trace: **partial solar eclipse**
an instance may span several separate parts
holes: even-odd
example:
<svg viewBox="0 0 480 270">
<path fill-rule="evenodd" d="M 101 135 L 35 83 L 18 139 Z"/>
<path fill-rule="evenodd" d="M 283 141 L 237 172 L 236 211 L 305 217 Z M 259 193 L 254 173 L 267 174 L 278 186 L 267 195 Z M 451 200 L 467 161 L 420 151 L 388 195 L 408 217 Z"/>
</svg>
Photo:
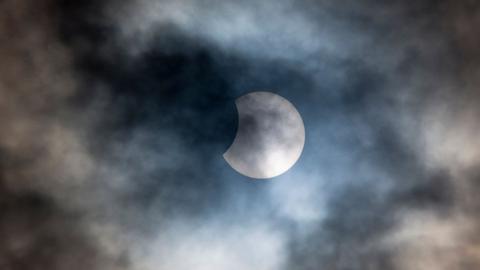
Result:
<svg viewBox="0 0 480 270">
<path fill-rule="evenodd" d="M 235 102 L 239 117 L 237 133 L 233 142 L 223 156 L 227 163 L 238 172 L 251 178 L 261 179 L 272 178 L 281 175 L 291 168 L 298 160 L 302 152 L 305 141 L 305 130 L 303 121 L 299 113 L 296 109 L 289 101 L 282 97 L 273 93 L 267 92 L 253 92 L 238 98 Z"/>
</svg>

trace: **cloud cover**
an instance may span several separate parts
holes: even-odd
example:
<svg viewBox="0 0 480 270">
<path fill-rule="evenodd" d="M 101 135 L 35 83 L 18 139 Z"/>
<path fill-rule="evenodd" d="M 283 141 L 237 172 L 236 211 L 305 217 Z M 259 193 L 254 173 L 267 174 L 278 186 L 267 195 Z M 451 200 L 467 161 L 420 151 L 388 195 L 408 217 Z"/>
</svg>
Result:
<svg viewBox="0 0 480 270">
<path fill-rule="evenodd" d="M 0 234 L 4 240 L 0 246 L 0 268 L 5 269 L 300 269 L 476 269 L 480 264 L 478 229 L 478 175 L 479 153 L 477 145 L 479 40 L 475 27 L 480 17 L 476 2 L 430 1 L 377 3 L 373 1 L 167 1 L 45 1 L 41 3 L 7 0 L 0 3 L 0 56 L 0 177 Z M 236 125 L 235 97 L 256 90 L 272 90 L 292 101 L 302 115 L 307 132 L 304 154 L 289 172 L 271 181 L 249 181 L 231 170 L 221 156 L 233 139 Z"/>
</svg>

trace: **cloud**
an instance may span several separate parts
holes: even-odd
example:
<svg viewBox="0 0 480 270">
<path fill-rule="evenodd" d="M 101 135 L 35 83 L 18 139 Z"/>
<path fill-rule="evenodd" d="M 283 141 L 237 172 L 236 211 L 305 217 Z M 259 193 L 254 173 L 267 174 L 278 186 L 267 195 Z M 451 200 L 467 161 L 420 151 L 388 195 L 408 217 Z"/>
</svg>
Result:
<svg viewBox="0 0 480 270">
<path fill-rule="evenodd" d="M 421 270 L 436 269 L 461 269 L 465 267 L 474 267 L 479 264 L 478 257 L 478 242 L 470 236 L 479 227 L 467 217 L 459 215 L 454 215 L 447 218 L 440 216 L 436 216 L 431 213 L 425 212 L 413 212 L 413 211 L 401 217 L 398 226 L 386 240 L 388 248 L 396 249 L 394 261 L 399 269 L 417 269 Z"/>
<path fill-rule="evenodd" d="M 478 110 L 478 39 L 473 26 L 479 20 L 477 3 L 419 1 L 411 4 L 391 0 L 388 5 L 369 1 L 243 1 L 115 1 L 95 2 L 49 1 L 42 3 L 9 0 L 1 2 L 0 35 L 8 42 L 0 42 L 0 214 L 0 233 L 5 241 L 0 246 L 0 268 L 17 269 L 49 268 L 54 269 L 266 269 L 475 269 L 478 264 L 478 154 L 476 141 Z M 306 145 L 300 160 L 289 172 L 272 181 L 248 181 L 230 169 L 221 156 L 233 139 L 236 122 L 234 100 L 246 92 L 260 90 L 274 91 L 290 100 L 300 112 L 306 127 Z"/>
<path fill-rule="evenodd" d="M 281 268 L 285 257 L 284 240 L 281 233 L 265 224 L 255 222 L 242 224 L 226 224 L 219 220 L 211 222 L 193 223 L 186 221 L 176 220 L 171 226 L 159 232 L 157 237 L 149 242 L 146 254 L 140 254 L 135 259 L 140 269 L 189 269 L 193 267 L 197 269 L 236 269 L 240 270 L 250 268 L 265 270 Z"/>
<path fill-rule="evenodd" d="M 248 55 L 254 55 L 258 57 L 295 58 L 299 53 L 312 52 L 320 47 L 327 48 L 333 46 L 327 38 L 323 39 L 315 25 L 307 18 L 302 10 L 297 8 L 292 1 L 278 1 L 274 3 L 269 1 L 260 3 L 246 2 L 241 3 L 209 1 L 196 2 L 192 1 L 136 1 L 122 8 L 112 7 L 110 12 L 119 22 L 121 37 L 129 44 L 132 36 L 139 36 L 143 42 L 133 44 L 133 48 L 142 49 L 137 47 L 152 41 L 155 36 L 156 29 L 161 29 L 165 26 L 170 27 L 178 27 L 179 31 L 183 31 L 196 37 L 207 41 L 227 50 L 231 50 Z"/>
</svg>

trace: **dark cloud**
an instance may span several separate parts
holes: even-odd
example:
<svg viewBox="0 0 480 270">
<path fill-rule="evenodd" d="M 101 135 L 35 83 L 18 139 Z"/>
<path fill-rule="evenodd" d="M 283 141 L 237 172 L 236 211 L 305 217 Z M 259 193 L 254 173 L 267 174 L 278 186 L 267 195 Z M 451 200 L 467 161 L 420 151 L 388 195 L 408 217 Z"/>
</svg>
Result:
<svg viewBox="0 0 480 270">
<path fill-rule="evenodd" d="M 380 3 L 373 1 L 210 1 L 170 0 L 100 1 L 6 1 L 0 2 L 0 123 L 0 236 L 0 269 L 261 269 L 416 269 L 420 270 L 471 269 L 480 266 L 478 232 L 478 167 L 480 156 L 477 145 L 478 123 L 478 36 L 479 5 L 473 1 L 391 1 Z M 237 122 L 234 100 L 245 93 L 262 90 L 277 93 L 291 101 L 301 114 L 306 126 L 306 144 L 302 157 L 290 171 L 272 181 L 250 181 L 229 168 L 222 155 L 234 138 Z"/>
<path fill-rule="evenodd" d="M 110 257 L 99 248 L 92 236 L 85 232 L 84 221 L 79 214 L 66 212 L 57 206 L 55 202 L 46 196 L 35 192 L 10 193 L 3 191 L 0 203 L 1 217 L 0 230 L 3 241 L 0 250 L 0 264 L 3 269 L 86 269 L 96 269 L 100 266 L 104 269 L 128 269 L 128 257 Z"/>
</svg>

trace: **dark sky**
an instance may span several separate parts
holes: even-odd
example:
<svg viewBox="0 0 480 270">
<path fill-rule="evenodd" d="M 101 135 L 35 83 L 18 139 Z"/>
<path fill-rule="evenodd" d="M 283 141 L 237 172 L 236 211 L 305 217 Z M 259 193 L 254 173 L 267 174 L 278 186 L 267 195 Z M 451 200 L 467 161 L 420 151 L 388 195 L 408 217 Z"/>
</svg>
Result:
<svg viewBox="0 0 480 270">
<path fill-rule="evenodd" d="M 266 0 L 262 1 L 165 0 L 87 1 L 59 0 L 4 0 L 0 2 L 0 228 L 0 269 L 5 270 L 333 270 L 471 270 L 480 268 L 480 145 L 477 138 L 480 131 L 480 4 L 475 1 Z M 305 122 L 306 142 L 302 156 L 288 172 L 271 180 L 253 180 L 234 171 L 221 156 L 234 139 L 238 120 L 234 99 L 253 91 L 270 91 L 286 98 L 295 105 Z"/>
</svg>

